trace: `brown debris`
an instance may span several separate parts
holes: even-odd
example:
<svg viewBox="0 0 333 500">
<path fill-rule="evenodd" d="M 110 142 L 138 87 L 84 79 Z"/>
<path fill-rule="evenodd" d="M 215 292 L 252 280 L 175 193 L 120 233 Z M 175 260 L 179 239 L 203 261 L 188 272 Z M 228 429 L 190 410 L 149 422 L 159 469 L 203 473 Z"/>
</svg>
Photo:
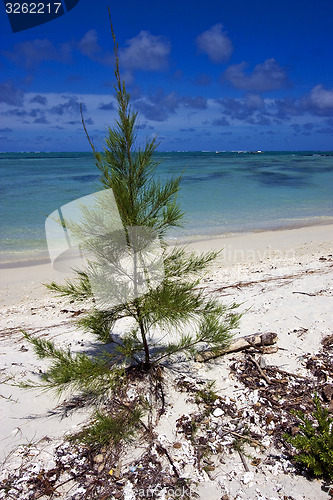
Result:
<svg viewBox="0 0 333 500">
<path fill-rule="evenodd" d="M 248 349 L 252 347 L 260 351 L 263 347 L 271 345 L 277 343 L 277 334 L 273 332 L 265 332 L 261 333 L 259 332 L 252 335 L 241 337 L 232 342 L 225 348 L 217 352 L 213 350 L 208 350 L 198 354 L 195 359 L 199 362 L 203 362 L 208 360 L 213 359 L 222 355 L 243 350 Z"/>
<path fill-rule="evenodd" d="M 294 435 L 299 432 L 298 421 L 293 414 L 293 410 L 302 410 L 307 416 L 313 412 L 313 394 L 317 393 L 326 407 L 333 412 L 333 383 L 323 383 L 324 378 L 333 377 L 333 335 L 322 349 L 314 355 L 304 356 L 309 375 L 300 375 L 283 370 L 278 367 L 261 363 L 255 352 L 233 360 L 230 368 L 239 385 L 242 396 L 249 396 L 244 404 L 234 399 L 218 395 L 210 400 L 197 396 L 204 392 L 207 381 L 180 375 L 172 384 L 175 389 L 186 394 L 191 403 L 197 403 L 197 409 L 193 413 L 182 415 L 176 422 L 177 440 L 161 445 L 154 433 L 144 432 L 139 443 L 143 451 L 138 459 L 120 466 L 122 449 L 113 450 L 112 445 L 92 451 L 85 447 L 63 445 L 57 448 L 55 454 L 56 467 L 48 471 L 43 469 L 36 473 L 31 473 L 27 486 L 33 500 L 44 497 L 55 498 L 61 496 L 60 487 L 69 482 L 74 483 L 76 488 L 81 487 L 84 492 L 75 494 L 75 500 L 88 500 L 114 498 L 123 498 L 124 484 L 131 483 L 134 495 L 140 495 L 140 491 L 152 492 L 148 498 L 156 498 L 162 488 L 184 488 L 184 499 L 191 498 L 189 486 L 182 481 L 182 464 L 176 457 L 186 448 L 193 450 L 195 470 L 205 471 L 208 475 L 218 468 L 220 462 L 209 455 L 211 447 L 215 447 L 215 454 L 222 458 L 236 450 L 246 472 L 250 468 L 239 445 L 247 444 L 265 453 L 264 457 L 253 457 L 250 462 L 253 467 L 275 466 L 280 457 L 270 454 L 271 443 L 287 458 L 291 468 L 290 449 L 282 437 L 287 431 Z M 8 478 L 5 488 L 18 488 L 23 486 L 18 479 L 23 470 L 16 475 Z M 138 389 L 144 381 L 137 378 L 132 373 L 131 384 Z M 168 405 L 167 395 L 158 390 L 160 405 Z M 151 491 L 156 488 L 156 494 Z"/>
</svg>

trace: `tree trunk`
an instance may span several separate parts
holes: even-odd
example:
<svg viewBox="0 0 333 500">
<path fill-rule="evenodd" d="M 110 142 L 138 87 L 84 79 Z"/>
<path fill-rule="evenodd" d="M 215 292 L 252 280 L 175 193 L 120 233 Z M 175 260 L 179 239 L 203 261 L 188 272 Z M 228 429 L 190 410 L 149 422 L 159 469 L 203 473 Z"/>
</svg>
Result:
<svg viewBox="0 0 333 500">
<path fill-rule="evenodd" d="M 140 321 L 140 329 L 143 343 L 144 347 L 145 356 L 144 367 L 145 370 L 149 370 L 151 365 L 150 360 L 150 354 L 148 345 L 145 332 L 144 329 L 143 325 Z"/>
<path fill-rule="evenodd" d="M 139 304 L 137 302 L 136 306 L 137 314 L 137 319 L 139 326 L 142 340 L 144 348 L 145 357 L 144 364 L 144 368 L 145 370 L 149 370 L 151 366 L 150 358 L 150 354 L 149 347 L 147 341 L 146 333 L 144 323 L 141 317 L 141 312 Z"/>
</svg>

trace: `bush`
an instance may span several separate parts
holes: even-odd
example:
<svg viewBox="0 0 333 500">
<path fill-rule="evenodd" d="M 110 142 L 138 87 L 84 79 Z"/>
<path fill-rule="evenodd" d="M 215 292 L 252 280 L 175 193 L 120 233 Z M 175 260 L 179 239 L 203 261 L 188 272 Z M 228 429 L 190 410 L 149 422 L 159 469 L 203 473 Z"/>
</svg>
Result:
<svg viewBox="0 0 333 500">
<path fill-rule="evenodd" d="M 97 410 L 93 416 L 92 422 L 80 432 L 70 437 L 72 441 L 79 441 L 90 446 L 97 446 L 95 447 L 116 445 L 122 441 L 127 441 L 133 437 L 136 428 L 139 427 L 142 414 L 141 409 L 135 409 L 132 411 L 120 411 L 114 415 L 113 415 Z"/>
<path fill-rule="evenodd" d="M 301 422 L 299 433 L 293 436 L 286 434 L 282 437 L 299 451 L 293 457 L 295 461 L 303 465 L 316 477 L 331 480 L 333 479 L 333 418 L 329 417 L 329 413 L 327 409 L 322 407 L 319 396 L 316 394 L 313 400 L 315 408 L 311 418 L 306 417 L 302 411 L 293 412 Z"/>
</svg>

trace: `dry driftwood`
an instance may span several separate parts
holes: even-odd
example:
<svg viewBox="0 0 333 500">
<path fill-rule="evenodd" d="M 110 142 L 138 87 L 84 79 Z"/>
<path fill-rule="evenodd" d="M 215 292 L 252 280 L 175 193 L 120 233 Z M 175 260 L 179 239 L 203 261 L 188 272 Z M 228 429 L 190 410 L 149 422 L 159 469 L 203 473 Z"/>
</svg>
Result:
<svg viewBox="0 0 333 500">
<path fill-rule="evenodd" d="M 196 361 L 203 362 L 220 356 L 228 353 L 235 352 L 246 349 L 250 347 L 254 347 L 259 348 L 277 343 L 277 334 L 273 332 L 265 332 L 263 333 L 257 333 L 239 338 L 232 342 L 228 347 L 217 352 L 216 351 L 208 350 L 201 353 L 196 356 Z"/>
</svg>

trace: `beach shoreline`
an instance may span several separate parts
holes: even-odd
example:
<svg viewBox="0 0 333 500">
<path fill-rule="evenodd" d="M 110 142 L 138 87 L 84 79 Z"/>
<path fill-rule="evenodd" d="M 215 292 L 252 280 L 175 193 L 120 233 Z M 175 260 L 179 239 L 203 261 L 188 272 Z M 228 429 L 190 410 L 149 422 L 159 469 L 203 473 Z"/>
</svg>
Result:
<svg viewBox="0 0 333 500">
<path fill-rule="evenodd" d="M 329 247 L 333 239 L 333 224 L 319 224 L 305 227 L 289 229 L 264 231 L 255 231 L 244 233 L 237 233 L 205 238 L 199 236 L 194 239 L 187 239 L 176 244 L 183 245 L 190 251 L 204 252 L 213 250 L 220 252 L 218 260 L 219 264 L 229 267 L 244 262 L 254 262 L 273 257 L 278 257 L 282 258 L 298 254 L 320 251 L 320 245 L 324 248 Z M 62 282 L 72 275 L 68 273 L 61 273 L 53 269 L 50 259 L 45 256 L 42 260 L 22 260 L 0 265 L 0 281 L 1 287 L 0 306 L 14 304 L 22 300 L 37 299 L 47 293 L 46 289 L 42 284 L 53 280 Z"/>
<path fill-rule="evenodd" d="M 259 229 L 254 228 L 233 230 L 223 233 L 214 233 L 204 234 L 206 233 L 191 234 L 184 236 L 180 235 L 173 237 L 166 237 L 166 242 L 170 245 L 183 245 L 194 244 L 202 242 L 212 242 L 245 235 L 289 231 L 320 226 L 333 226 L 333 217 L 327 216 L 320 217 L 310 218 L 308 220 L 302 219 L 301 221 L 297 219 L 293 220 L 288 224 L 281 224 L 272 227 Z M 33 251 L 29 250 L 25 250 L 13 252 L 9 251 L 0 253 L 0 270 L 10 268 L 36 266 L 50 263 L 49 254 L 46 247 L 43 249 L 37 249 Z"/>
<path fill-rule="evenodd" d="M 245 235 L 267 233 L 282 232 L 315 227 L 320 226 L 333 226 L 333 217 L 327 216 L 321 216 L 323 217 L 311 218 L 307 221 L 304 220 L 301 222 L 296 219 L 292 221 L 289 225 L 279 225 L 271 227 L 259 229 L 254 228 L 235 230 L 220 234 L 219 233 L 190 235 L 185 237 L 179 237 L 167 240 L 169 244 L 183 245 L 199 243 L 203 241 L 208 241 L 221 240 L 227 238 L 231 238 Z"/>
</svg>

